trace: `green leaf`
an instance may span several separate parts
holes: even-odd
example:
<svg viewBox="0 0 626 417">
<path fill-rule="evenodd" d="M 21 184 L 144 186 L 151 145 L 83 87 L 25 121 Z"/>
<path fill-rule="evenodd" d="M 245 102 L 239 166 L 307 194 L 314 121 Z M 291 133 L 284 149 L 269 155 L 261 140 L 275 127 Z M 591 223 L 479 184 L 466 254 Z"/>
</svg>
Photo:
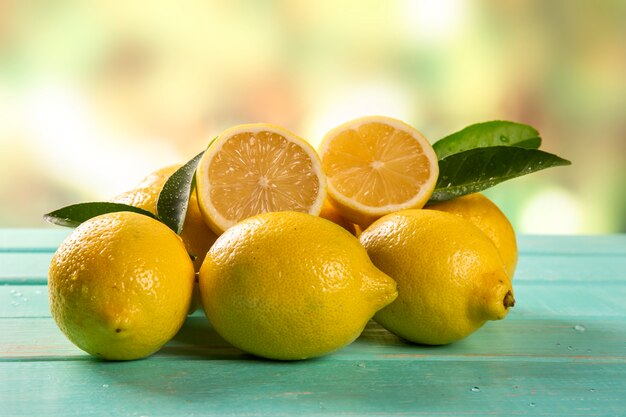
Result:
<svg viewBox="0 0 626 417">
<path fill-rule="evenodd" d="M 195 172 L 198 164 L 204 152 L 204 150 L 172 174 L 165 183 L 158 197 L 157 204 L 157 215 L 160 220 L 178 234 L 182 231 L 190 196 L 195 186 Z"/>
<path fill-rule="evenodd" d="M 491 121 L 482 123 L 471 125 L 436 142 L 433 146 L 439 160 L 443 159 L 451 155 L 466 151 L 471 149 L 495 146 L 511 146 L 532 149 L 537 149 L 541 144 L 541 139 L 538 131 L 532 127 L 527 125 L 508 121 Z"/>
<path fill-rule="evenodd" d="M 79 225 L 83 222 L 99 215 L 116 212 L 127 211 L 133 212 L 145 215 L 150 217 L 155 218 L 153 214 L 145 210 L 125 204 L 108 202 L 86 202 L 67 206 L 44 215 L 44 219 L 49 222 L 60 226 L 71 227 L 75 227 Z"/>
<path fill-rule="evenodd" d="M 571 162 L 549 153 L 535 149 L 528 149 L 516 147 L 499 146 L 477 148 L 451 155 L 439 161 L 439 178 L 429 202 L 434 202 L 448 200 L 468 194 L 484 190 L 506 180 L 555 166 L 571 165 Z"/>
</svg>

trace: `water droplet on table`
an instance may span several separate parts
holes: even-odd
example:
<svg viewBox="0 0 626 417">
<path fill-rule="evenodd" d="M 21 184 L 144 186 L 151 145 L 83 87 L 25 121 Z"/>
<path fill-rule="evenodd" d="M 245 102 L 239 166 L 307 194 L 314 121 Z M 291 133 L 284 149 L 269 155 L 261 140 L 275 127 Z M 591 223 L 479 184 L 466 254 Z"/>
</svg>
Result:
<svg viewBox="0 0 626 417">
<path fill-rule="evenodd" d="M 361 368 L 365 368 L 366 364 L 365 366 L 365 363 L 361 362 L 360 364 L 359 362 L 357 366 Z"/>
<path fill-rule="evenodd" d="M 567 349 L 571 351 L 573 350 L 573 346 L 568 346 Z"/>
<path fill-rule="evenodd" d="M 537 405 L 533 402 L 530 402 L 529 405 L 530 407 L 534 407 Z"/>
<path fill-rule="evenodd" d="M 475 386 L 471 388 L 471 391 L 474 392 L 480 392 L 480 388 L 476 386 Z"/>
<path fill-rule="evenodd" d="M 103 384 L 102 387 L 104 388 L 108 388 L 109 386 L 109 384 Z"/>
<path fill-rule="evenodd" d="M 595 389 L 594 388 L 590 388 L 589 391 L 591 392 L 595 392 Z"/>
<path fill-rule="evenodd" d="M 582 325 L 576 324 L 578 325 L 573 326 L 573 329 L 578 332 L 584 332 L 586 329 L 586 327 Z"/>
</svg>

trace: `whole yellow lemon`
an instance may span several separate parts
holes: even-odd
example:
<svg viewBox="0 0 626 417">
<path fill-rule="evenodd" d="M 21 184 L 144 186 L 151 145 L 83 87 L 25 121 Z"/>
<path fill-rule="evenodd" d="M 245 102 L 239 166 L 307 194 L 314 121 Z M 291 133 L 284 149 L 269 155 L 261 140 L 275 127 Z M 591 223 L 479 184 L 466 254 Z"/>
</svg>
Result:
<svg viewBox="0 0 626 417">
<path fill-rule="evenodd" d="M 403 338 L 416 343 L 432 345 L 446 344 L 464 338 L 479 328 L 488 320 L 503 319 L 514 302 L 511 282 L 496 248 L 488 237 L 473 224 L 457 216 L 440 211 L 411 209 L 397 212 L 383 217 L 375 222 L 361 234 L 360 239 L 374 264 L 398 283 L 398 299 L 375 314 L 375 320 L 390 331 Z"/>
<path fill-rule="evenodd" d="M 357 226 L 345 219 L 333 205 L 329 199 L 326 199 L 323 205 L 319 216 L 326 219 L 331 221 L 336 224 L 342 227 L 352 234 L 357 236 Z"/>
<path fill-rule="evenodd" d="M 60 246 L 52 258 L 48 276 L 49 294 L 52 316 L 63 333 L 78 347 L 94 356 L 114 360 L 128 360 L 146 357 L 158 350 L 175 335 L 184 322 L 191 301 L 194 279 L 193 265 L 180 238 L 165 225 L 144 215 L 128 212 L 116 212 L 95 217 L 81 224 Z"/>
<path fill-rule="evenodd" d="M 200 291 L 205 312 L 216 331 L 231 344 L 245 351 L 262 357 L 285 360 L 302 359 L 324 355 L 350 343 L 359 336 L 368 321 L 376 311 L 393 301 L 397 295 L 395 282 L 373 265 L 357 239 L 343 228 L 323 218 L 299 212 L 271 212 L 251 217 L 233 226 L 220 236 L 208 253 L 200 272 Z"/>
<path fill-rule="evenodd" d="M 428 206 L 428 209 L 443 211 L 459 216 L 469 221 L 483 231 L 493 242 L 499 251 L 509 276 L 513 278 L 518 258 L 518 252 L 515 232 L 511 224 L 502 211 L 489 199 L 485 196 L 479 193 L 472 194 Z"/>
<path fill-rule="evenodd" d="M 193 264 L 197 272 L 200 269 L 206 253 L 218 237 L 205 223 L 199 208 L 195 191 L 191 194 L 182 231 L 180 235 L 189 253 L 194 256 Z M 114 197 L 112 201 L 114 202 L 126 204 L 146 210 L 156 215 L 158 196 L 167 180 L 181 165 L 170 165 L 157 170 L 147 175 L 135 188 Z"/>
<path fill-rule="evenodd" d="M 205 223 L 199 208 L 195 190 L 190 197 L 186 215 L 180 236 L 188 252 L 193 258 L 194 269 L 198 272 L 204 260 L 205 255 L 217 238 L 217 236 Z M 158 197 L 165 183 L 169 178 L 181 165 L 170 165 L 157 170 L 147 175 L 135 188 L 114 197 L 113 202 L 126 204 L 146 210 L 156 215 Z M 189 315 L 200 307 L 199 288 L 195 285 L 192 301 L 189 311 Z"/>
</svg>

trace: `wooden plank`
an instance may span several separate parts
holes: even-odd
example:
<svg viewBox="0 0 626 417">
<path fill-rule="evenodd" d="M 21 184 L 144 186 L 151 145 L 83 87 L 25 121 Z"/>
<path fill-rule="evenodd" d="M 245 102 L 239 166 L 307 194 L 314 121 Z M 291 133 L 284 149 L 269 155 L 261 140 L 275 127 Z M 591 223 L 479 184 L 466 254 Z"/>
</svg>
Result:
<svg viewBox="0 0 626 417">
<path fill-rule="evenodd" d="M 574 281 L 595 281 L 601 283 L 626 280 L 626 235 L 577 237 L 576 236 L 554 237 L 520 236 L 520 259 L 515 278 L 520 280 L 569 282 Z M 0 284 L 44 284 L 47 280 L 47 271 L 52 254 L 64 237 L 69 233 L 70 229 L 61 228 L 57 229 L 0 229 Z"/>
<path fill-rule="evenodd" d="M 610 282 L 626 282 L 626 256 L 601 257 L 594 255 L 565 256 L 561 255 L 549 256 L 527 254 L 520 256 L 517 270 L 514 278 L 519 281 L 560 281 L 564 283 L 593 281 L 599 284 Z M 0 284 L 45 284 L 47 280 L 47 272 L 53 253 L 49 252 L 0 252 Z"/>
<path fill-rule="evenodd" d="M 401 360 L 409 358 L 427 358 L 434 361 L 449 361 L 522 362 L 605 363 L 626 364 L 626 319 L 614 320 L 588 317 L 583 320 L 557 319 L 519 319 L 488 323 L 468 338 L 448 346 L 430 347 L 406 343 L 374 322 L 370 322 L 361 336 L 351 345 L 329 356 L 327 360 Z M 89 356 L 71 344 L 61 332 L 51 318 L 15 319 L 0 319 L 0 330 L 4 336 L 0 340 L 0 361 L 87 360 Z M 242 352 L 228 344 L 213 330 L 204 316 L 198 314 L 188 318 L 178 335 L 156 355 L 165 359 L 236 359 L 242 357 Z M 577 326 L 584 326 L 584 331 L 576 330 Z"/>
<path fill-rule="evenodd" d="M 50 229 L 38 228 L 25 229 L 21 228 L 8 228 L 0 229 L 0 252 L 17 252 L 21 251 L 36 252 L 54 252 L 63 240 L 71 233 L 72 229 L 59 227 Z"/>
<path fill-rule="evenodd" d="M 558 281 L 569 284 L 576 281 L 588 282 L 592 281 L 597 283 L 616 282 L 626 283 L 626 256 L 617 256 L 605 257 L 581 254 L 576 256 L 555 255 L 549 256 L 527 254 L 520 257 L 514 278 L 526 281 Z"/>
<path fill-rule="evenodd" d="M 580 317 L 626 317 L 626 284 L 612 283 L 597 285 L 593 282 L 579 282 L 564 284 L 558 282 L 536 282 L 517 279 L 514 283 L 516 305 L 507 319 L 541 317 L 569 317 L 573 319 Z M 47 285 L 0 285 L 0 318 L 16 317 L 49 317 Z"/>
<path fill-rule="evenodd" d="M 542 235 L 517 235 L 519 249 L 521 254 L 553 255 L 556 254 L 573 256 L 578 254 L 605 256 L 626 256 L 626 234 L 616 234 L 612 235 L 554 235 L 550 236 Z"/>
<path fill-rule="evenodd" d="M 595 254 L 604 256 L 611 255 L 626 255 L 626 235 L 621 233 L 616 235 L 608 235 L 566 236 L 518 235 L 518 244 L 521 253 L 526 254 Z M 73 229 L 69 228 L 56 227 L 52 228 L 33 228 L 29 229 L 17 228 L 0 228 L 0 252 L 7 251 L 36 250 L 54 252 L 58 246 Z"/>
<path fill-rule="evenodd" d="M 50 317 L 50 312 L 48 298 L 48 287 L 45 285 L 4 285 L 0 287 L 0 318 L 23 318 Z"/>
<path fill-rule="evenodd" d="M 0 252 L 0 284 L 20 284 L 39 285 L 47 283 L 47 274 L 49 266 L 53 253 L 49 252 L 35 252 L 31 253 L 23 252 Z"/>
<path fill-rule="evenodd" d="M 4 363 L 0 370 L 2 409 L 6 416 L 172 416 L 177 415 L 228 416 L 372 416 L 479 415 L 504 416 L 519 415 L 574 416 L 622 415 L 626 407 L 626 365 L 602 364 L 527 363 L 522 367 L 513 362 L 432 361 L 424 358 L 417 358 L 394 361 L 359 360 L 334 361 L 327 359 L 304 362 L 276 362 L 252 359 L 208 360 L 202 358 L 172 361 L 150 359 L 129 363 L 108 363 L 97 361 Z"/>
<path fill-rule="evenodd" d="M 525 318 L 536 317 L 568 317 L 574 319 L 581 317 L 624 317 L 626 310 L 626 285 L 613 282 L 605 283 L 599 285 L 595 282 L 579 282 L 563 284 L 559 282 L 554 283 L 538 282 L 527 282 L 515 280 L 513 284 L 515 294 L 516 304 L 509 318 L 520 316 Z"/>
<path fill-rule="evenodd" d="M 388 415 L 407 416 L 440 415 L 507 415 L 591 416 L 624 415 L 626 404 L 626 236 L 568 237 L 520 236 L 521 263 L 514 281 L 517 305 L 504 321 L 489 323 L 467 339 L 448 346 L 428 347 L 408 344 L 372 322 L 352 345 L 318 360 L 289 363 L 262 360 L 245 354 L 227 343 L 217 335 L 200 312 L 189 318 L 178 335 L 157 354 L 146 360 L 121 363 L 99 362 L 70 344 L 50 317 L 45 284 L 49 258 L 68 230 L 11 232 L 0 229 L 0 297 L 0 416 L 109 415 L 132 416 L 215 415 L 345 415 Z"/>
</svg>

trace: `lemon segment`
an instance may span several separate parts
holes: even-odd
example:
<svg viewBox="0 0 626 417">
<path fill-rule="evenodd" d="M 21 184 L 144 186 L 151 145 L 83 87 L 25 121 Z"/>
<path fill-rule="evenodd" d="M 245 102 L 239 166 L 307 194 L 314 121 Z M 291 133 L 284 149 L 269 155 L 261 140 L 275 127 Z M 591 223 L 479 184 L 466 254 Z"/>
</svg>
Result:
<svg viewBox="0 0 626 417">
<path fill-rule="evenodd" d="M 364 227 L 377 218 L 395 211 L 410 208 L 421 208 L 428 200 L 434 189 L 438 175 L 437 157 L 431 145 L 423 135 L 412 127 L 398 120 L 381 116 L 368 116 L 345 123 L 333 129 L 325 135 L 319 149 L 322 165 L 327 178 L 329 196 L 345 218 Z"/>
<path fill-rule="evenodd" d="M 289 210 L 318 215 L 326 196 L 326 180 L 321 168 L 321 163 L 314 149 L 303 139 L 280 127 L 268 124 L 249 124 L 232 127 L 223 132 L 205 152 L 198 166 L 196 176 L 199 206 L 207 224 L 218 234 L 244 219 L 260 213 Z"/>
</svg>

